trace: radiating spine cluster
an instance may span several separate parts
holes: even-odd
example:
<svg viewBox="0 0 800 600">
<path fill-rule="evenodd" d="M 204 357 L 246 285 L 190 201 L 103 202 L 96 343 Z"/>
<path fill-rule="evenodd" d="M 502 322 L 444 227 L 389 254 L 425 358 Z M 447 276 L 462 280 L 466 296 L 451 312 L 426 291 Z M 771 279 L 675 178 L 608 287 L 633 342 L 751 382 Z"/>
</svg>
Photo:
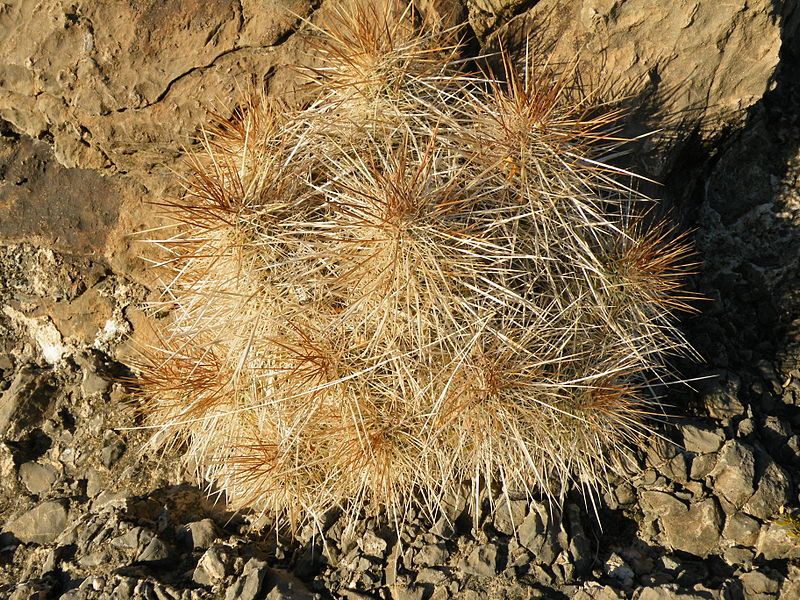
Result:
<svg viewBox="0 0 800 600">
<path fill-rule="evenodd" d="M 517 70 L 505 53 L 503 78 L 463 73 L 451 35 L 419 30 L 412 10 L 402 4 L 343 3 L 315 38 L 324 66 L 312 71 L 317 97 L 299 109 L 255 94 L 229 118 L 217 118 L 203 136 L 203 152 L 194 158 L 184 197 L 168 204 L 176 225 L 172 235 L 156 242 L 166 256 L 162 308 L 172 309 L 159 348 L 151 350 L 142 366 L 141 387 L 148 423 L 183 441 L 200 477 L 225 492 L 231 507 L 273 511 L 294 524 L 316 519 L 337 506 L 351 514 L 387 509 L 398 524 L 415 503 L 435 515 L 441 499 L 466 481 L 560 499 L 574 483 L 590 491 L 601 487 L 613 455 L 648 435 L 646 419 L 660 407 L 640 390 L 649 379 L 666 376 L 665 356 L 690 349 L 673 324 L 690 295 L 680 290 L 688 249 L 666 224 L 646 228 L 641 197 L 630 188 L 631 175 L 604 163 L 603 157 L 622 143 L 612 131 L 620 114 L 594 110 L 565 75 L 558 77 L 528 60 Z"/>
</svg>

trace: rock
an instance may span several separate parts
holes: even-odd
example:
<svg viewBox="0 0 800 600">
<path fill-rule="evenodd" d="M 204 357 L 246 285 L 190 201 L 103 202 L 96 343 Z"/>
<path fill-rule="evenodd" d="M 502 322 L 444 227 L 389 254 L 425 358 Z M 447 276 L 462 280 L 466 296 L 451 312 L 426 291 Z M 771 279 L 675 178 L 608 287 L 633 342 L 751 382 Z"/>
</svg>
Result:
<svg viewBox="0 0 800 600">
<path fill-rule="evenodd" d="M 494 526 L 498 531 L 507 535 L 513 535 L 525 518 L 528 503 L 523 500 L 510 500 L 506 498 L 501 498 L 498 502 L 493 517 L 493 522 Z"/>
<path fill-rule="evenodd" d="M 591 581 L 584 584 L 582 588 L 577 591 L 571 600 L 619 600 L 623 597 L 620 593 L 610 586 L 604 586 L 596 582 Z"/>
<path fill-rule="evenodd" d="M 722 372 L 717 377 L 706 382 L 701 387 L 701 400 L 705 406 L 706 410 L 711 417 L 719 419 L 730 419 L 744 414 L 745 410 L 744 404 L 739 399 L 741 381 L 738 375 L 728 372 Z"/>
<path fill-rule="evenodd" d="M 684 441 L 683 445 L 686 450 L 692 452 L 699 454 L 705 454 L 717 452 L 722 446 L 725 440 L 724 432 L 719 428 L 703 427 L 691 424 L 684 424 L 680 428 L 682 432 Z"/>
<path fill-rule="evenodd" d="M 791 481 L 787 472 L 774 461 L 767 453 L 762 451 L 757 454 L 757 465 L 761 474 L 758 479 L 756 491 L 742 507 L 743 511 L 763 521 L 772 517 L 789 502 L 791 494 Z"/>
<path fill-rule="evenodd" d="M 104 483 L 102 475 L 94 468 L 87 469 L 85 474 L 86 486 L 86 493 L 89 498 L 95 498 L 103 491 Z"/>
<path fill-rule="evenodd" d="M 266 563 L 255 558 L 251 558 L 244 567 L 242 574 L 227 590 L 225 596 L 225 600 L 255 600 L 262 593 L 264 585 L 268 572 Z"/>
<path fill-rule="evenodd" d="M 147 530 L 142 527 L 134 527 L 126 532 L 113 538 L 110 542 L 111 547 L 127 550 L 133 550 L 141 547 L 142 549 L 152 539 L 154 535 L 151 531 Z"/>
<path fill-rule="evenodd" d="M 266 600 L 312 600 L 314 596 L 303 583 L 303 582 L 290 572 L 280 569 L 271 569 L 268 578 L 268 585 L 271 587 L 270 591 L 266 596 Z"/>
<path fill-rule="evenodd" d="M 714 492 L 722 496 L 738 510 L 755 494 L 755 457 L 752 447 L 737 440 L 728 440 L 720 451 L 716 465 L 710 474 L 714 481 L 713 487 Z"/>
<path fill-rule="evenodd" d="M 686 484 L 689 479 L 689 459 L 686 453 L 679 453 L 668 461 L 659 467 L 659 471 L 669 479 L 672 481 L 682 484 Z"/>
<path fill-rule="evenodd" d="M 635 574 L 634 572 L 621 556 L 613 552 L 603 566 L 604 572 L 610 577 L 619 581 L 622 586 L 627 588 L 633 585 Z"/>
<path fill-rule="evenodd" d="M 710 498 L 693 503 L 688 506 L 670 494 L 656 491 L 645 491 L 641 492 L 642 506 L 645 512 L 657 515 L 661 524 L 666 543 L 673 548 L 704 557 L 713 552 L 719 542 L 722 526 L 722 514 L 715 500 Z"/>
<path fill-rule="evenodd" d="M 359 547 L 365 555 L 381 559 L 385 556 L 387 548 L 387 542 L 383 539 L 379 537 L 372 531 L 367 531 L 356 541 Z"/>
<path fill-rule="evenodd" d="M 738 546 L 733 546 L 724 549 L 723 554 L 723 558 L 728 564 L 737 568 L 751 568 L 756 553 L 750 548 L 745 548 Z"/>
<path fill-rule="evenodd" d="M 96 394 L 101 395 L 105 394 L 110 388 L 111 384 L 106 378 L 93 371 L 86 370 L 84 371 L 81 386 L 81 391 L 84 397 L 92 396 Z"/>
<path fill-rule="evenodd" d="M 391 597 L 395 600 L 422 600 L 425 596 L 425 588 L 412 583 L 399 582 L 392 587 L 392 592 Z"/>
<path fill-rule="evenodd" d="M 735 513 L 727 517 L 722 534 L 723 538 L 726 540 L 742 546 L 752 546 L 756 543 L 761 527 L 758 521 L 742 513 Z"/>
<path fill-rule="evenodd" d="M 23 366 L 17 373 L 9 388 L 0 397 L 0 436 L 8 435 L 11 430 L 20 430 L 38 423 L 43 417 L 51 402 L 54 389 L 51 384 L 51 373 L 41 371 L 32 366 Z"/>
<path fill-rule="evenodd" d="M 622 506 L 627 506 L 633 504 L 637 498 L 635 489 L 629 482 L 625 481 L 620 484 L 615 488 L 614 493 L 616 501 Z"/>
<path fill-rule="evenodd" d="M 416 575 L 416 583 L 423 585 L 428 585 L 439 586 L 447 583 L 447 578 L 448 574 L 446 569 L 438 568 L 421 568 Z"/>
<path fill-rule="evenodd" d="M 153 537 L 144 548 L 136 557 L 136 561 L 141 562 L 155 563 L 165 561 L 170 558 L 172 554 L 170 546 L 168 544 L 157 537 Z"/>
<path fill-rule="evenodd" d="M 227 576 L 230 571 L 231 561 L 232 561 L 229 550 L 225 547 L 216 545 L 209 548 L 201 557 L 194 572 L 193 577 L 194 581 L 203 585 L 211 585 Z"/>
<path fill-rule="evenodd" d="M 104 436 L 104 445 L 101 451 L 101 461 L 104 466 L 109 469 L 115 465 L 121 458 L 126 450 L 126 446 L 122 439 L 114 432 L 109 431 Z"/>
<path fill-rule="evenodd" d="M 475 575 L 481 577 L 491 577 L 497 575 L 497 547 L 492 544 L 476 546 L 472 551 L 459 565 L 463 572 L 469 575 Z"/>
<path fill-rule="evenodd" d="M 782 38 L 790 39 L 791 33 L 782 29 L 779 8 L 770 0 L 756 0 L 725 5 L 695 2 L 688 6 L 651 0 L 627 0 L 623 2 L 604 0 L 543 0 L 512 19 L 485 40 L 489 49 L 494 51 L 501 43 L 507 48 L 524 50 L 528 39 L 533 53 L 545 52 L 551 64 L 578 65 L 579 71 L 591 81 L 604 83 L 606 92 L 613 97 L 637 97 L 639 109 L 648 98 L 664 117 L 647 121 L 648 131 L 661 127 L 670 130 L 648 141 L 649 148 L 661 147 L 658 156 L 649 160 L 650 175 L 660 178 L 667 172 L 675 155 L 675 145 L 686 139 L 688 131 L 697 131 L 703 140 L 718 134 L 725 124 L 741 125 L 748 109 L 763 97 L 777 69 Z M 669 122 L 666 115 L 683 117 Z"/>
<path fill-rule="evenodd" d="M 656 587 L 648 587 L 640 589 L 638 595 L 635 594 L 633 598 L 636 600 L 708 600 L 709 594 L 697 594 L 681 590 L 676 584 L 668 584 Z"/>
<path fill-rule="evenodd" d="M 208 518 L 187 524 L 184 528 L 182 537 L 184 542 L 190 547 L 194 549 L 206 549 L 210 547 L 218 537 L 217 528 L 213 520 Z"/>
<path fill-rule="evenodd" d="M 716 464 L 717 458 L 716 454 L 709 454 L 705 455 L 695 456 L 692 460 L 690 471 L 690 479 L 697 481 L 704 481 L 706 477 L 710 474 Z"/>
<path fill-rule="evenodd" d="M 764 557 L 765 560 L 773 560 L 800 559 L 800 541 L 795 537 L 791 537 L 787 527 L 773 522 L 762 526 L 757 540 L 755 544 L 756 554 Z"/>
<path fill-rule="evenodd" d="M 569 533 L 568 551 L 575 570 L 576 574 L 583 575 L 588 569 L 595 558 L 591 543 L 583 528 L 580 509 L 575 503 L 568 503 L 565 507 L 564 514 Z"/>
<path fill-rule="evenodd" d="M 447 559 L 448 553 L 444 543 L 438 543 L 436 544 L 426 544 L 413 555 L 413 562 L 415 565 L 428 566 L 434 566 L 447 564 Z"/>
<path fill-rule="evenodd" d="M 713 490 L 736 508 L 762 520 L 766 520 L 776 514 L 780 508 L 788 502 L 791 491 L 791 484 L 788 474 L 763 450 L 756 451 L 750 446 L 735 440 L 729 440 L 722 448 L 716 465 L 710 474 L 714 479 Z M 761 473 L 756 482 L 756 472 Z"/>
<path fill-rule="evenodd" d="M 34 494 L 43 494 L 50 490 L 57 478 L 57 471 L 52 465 L 45 465 L 35 462 L 27 462 L 20 465 L 19 474 L 21 480 L 29 491 Z"/>
<path fill-rule="evenodd" d="M 25 543 L 48 544 L 53 542 L 66 528 L 68 524 L 68 518 L 67 503 L 62 500 L 51 500 L 42 503 L 6 524 L 4 528 L 13 534 L 16 538 Z"/>
<path fill-rule="evenodd" d="M 10 306 L 6 305 L 2 308 L 2 312 L 19 326 L 26 329 L 28 336 L 37 344 L 41 357 L 50 365 L 57 365 L 64 357 L 67 349 L 63 343 L 63 338 L 61 333 L 48 315 L 30 317 Z"/>
<path fill-rule="evenodd" d="M 753 572 L 744 573 L 739 576 L 739 579 L 742 583 L 745 595 L 748 600 L 767 600 L 770 598 L 775 598 L 780 587 L 780 583 L 766 574 L 758 571 L 751 571 Z"/>
<path fill-rule="evenodd" d="M 151 562 L 156 563 L 165 561 L 172 557 L 173 553 L 170 545 L 156 536 L 154 532 L 143 527 L 134 527 L 123 534 L 113 538 L 109 543 L 112 547 L 127 551 L 129 555 L 132 555 L 137 562 Z"/>
<path fill-rule="evenodd" d="M 129 170 L 138 166 L 144 169 L 174 155 L 185 135 L 202 119 L 203 99 L 198 97 L 198 89 L 203 89 L 203 98 L 234 98 L 236 81 L 247 79 L 249 73 L 263 79 L 267 69 L 292 48 L 282 43 L 299 23 L 293 11 L 303 15 L 311 12 L 311 4 L 293 5 L 290 12 L 277 0 L 263 2 L 222 0 L 212 3 L 196 2 L 189 8 L 157 3 L 143 5 L 125 2 L 112 9 L 103 3 L 92 3 L 65 17 L 65 10 L 53 4 L 35 11 L 26 6 L 14 5 L 0 15 L 0 50 L 3 86 L 0 90 L 0 117 L 13 123 L 16 129 L 35 138 L 51 136 L 58 161 L 68 167 Z M 154 157 L 153 148 L 159 148 L 161 157 Z"/>
<path fill-rule="evenodd" d="M 660 467 L 666 463 L 680 452 L 680 448 L 675 444 L 670 441 L 658 437 L 645 446 L 646 458 L 646 464 L 651 467 Z"/>
<path fill-rule="evenodd" d="M 555 534 L 555 525 L 551 526 L 550 515 L 547 507 L 532 501 L 528 514 L 518 528 L 517 533 L 520 544 L 532 553 L 536 562 L 550 564 L 555 560 L 557 552 Z"/>
</svg>

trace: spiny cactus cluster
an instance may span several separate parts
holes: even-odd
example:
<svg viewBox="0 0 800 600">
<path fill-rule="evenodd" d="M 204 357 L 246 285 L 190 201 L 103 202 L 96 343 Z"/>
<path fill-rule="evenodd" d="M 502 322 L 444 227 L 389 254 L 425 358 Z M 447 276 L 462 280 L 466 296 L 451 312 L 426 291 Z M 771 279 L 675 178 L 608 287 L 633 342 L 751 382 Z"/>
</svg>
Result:
<svg viewBox="0 0 800 600">
<path fill-rule="evenodd" d="M 687 294 L 679 291 L 688 249 L 667 225 L 644 226 L 644 199 L 631 188 L 631 175 L 603 161 L 622 142 L 613 131 L 620 114 L 594 108 L 566 74 L 558 76 L 526 59 L 520 69 L 502 52 L 503 76 L 465 72 L 451 33 L 420 29 L 410 8 L 366 2 L 341 5 L 314 36 L 322 66 L 308 71 L 316 87 L 314 99 L 299 107 L 256 95 L 205 130 L 181 199 L 168 203 L 176 224 L 171 236 L 158 241 L 166 274 L 160 308 L 172 311 L 161 327 L 161 347 L 149 351 L 140 380 L 148 425 L 164 430 L 159 439 L 182 443 L 200 478 L 224 493 L 231 507 L 274 513 L 283 523 L 305 524 L 338 507 L 351 516 L 384 511 L 400 525 L 412 505 L 436 516 L 443 498 L 462 489 L 462 483 L 561 499 L 569 488 L 601 489 L 616 454 L 648 435 L 647 419 L 660 410 L 657 401 L 643 392 L 647 382 L 668 377 L 664 357 L 689 347 L 675 327 L 674 312 L 686 308 Z"/>
</svg>

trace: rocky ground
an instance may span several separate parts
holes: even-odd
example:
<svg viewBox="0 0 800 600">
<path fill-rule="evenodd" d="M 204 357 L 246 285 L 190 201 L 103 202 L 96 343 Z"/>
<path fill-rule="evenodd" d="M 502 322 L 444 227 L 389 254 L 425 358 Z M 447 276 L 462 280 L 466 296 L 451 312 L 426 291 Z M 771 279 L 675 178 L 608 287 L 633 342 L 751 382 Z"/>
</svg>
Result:
<svg viewBox="0 0 800 600">
<path fill-rule="evenodd" d="M 437 524 L 419 517 L 399 540 L 389 525 L 368 518 L 351 534 L 331 515 L 323 537 L 304 529 L 292 540 L 270 534 L 269 523 L 226 512 L 224 504 L 207 498 L 180 461 L 180 452 L 149 453 L 122 384 L 136 343 L 145 343 L 141 303 L 155 294 L 131 233 L 160 222 L 147 202 L 175 190 L 171 170 L 210 106 L 231 100 L 239 83 L 255 76 L 274 94 L 292 94 L 292 64 L 310 61 L 299 14 L 324 23 L 327 2 L 271 1 L 70 3 L 51 0 L 0 5 L 0 596 L 18 600 L 49 598 L 391 598 L 413 600 L 459 598 L 546 598 L 666 600 L 800 598 L 800 522 L 789 518 L 800 506 L 800 121 L 800 8 L 791 0 L 714 1 L 582 0 L 418 2 L 426 19 L 470 20 L 471 51 L 532 39 L 559 61 L 578 55 L 583 73 L 604 93 L 630 95 L 631 129 L 659 129 L 633 155 L 637 168 L 665 183 L 656 192 L 693 233 L 702 267 L 692 285 L 709 298 L 699 315 L 685 319 L 685 330 L 706 361 L 679 365 L 683 377 L 699 379 L 693 386 L 667 392 L 672 414 L 657 441 L 639 451 L 639 468 L 616 474 L 595 515 L 576 494 L 561 509 L 517 499 L 493 509 L 454 501 Z"/>
</svg>

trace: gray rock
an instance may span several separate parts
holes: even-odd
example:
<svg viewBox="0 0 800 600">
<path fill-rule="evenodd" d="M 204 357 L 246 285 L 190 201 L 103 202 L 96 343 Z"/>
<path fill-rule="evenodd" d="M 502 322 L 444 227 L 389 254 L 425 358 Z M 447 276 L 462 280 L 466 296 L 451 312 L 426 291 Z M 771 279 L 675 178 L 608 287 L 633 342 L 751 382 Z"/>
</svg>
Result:
<svg viewBox="0 0 800 600">
<path fill-rule="evenodd" d="M 757 462 L 760 467 L 761 475 L 758 479 L 756 491 L 742 507 L 743 511 L 764 521 L 772 517 L 789 502 L 791 493 L 791 481 L 785 470 L 772 460 L 766 452 L 760 452 L 757 457 Z"/>
<path fill-rule="evenodd" d="M 101 549 L 94 552 L 91 552 L 87 554 L 83 554 L 78 560 L 78 564 L 83 567 L 89 569 L 97 567 L 108 563 L 112 558 L 112 554 L 105 549 Z"/>
<path fill-rule="evenodd" d="M 679 453 L 659 467 L 659 471 L 671 480 L 678 483 L 685 484 L 689 479 L 689 462 L 686 453 Z"/>
<path fill-rule="evenodd" d="M 468 486 L 463 488 L 460 493 L 449 493 L 441 502 L 441 508 L 443 515 L 450 524 L 455 523 L 465 513 L 467 506 L 467 499 L 470 495 L 470 490 Z"/>
<path fill-rule="evenodd" d="M 141 527 L 134 527 L 123 534 L 115 537 L 110 542 L 111 546 L 117 548 L 125 550 L 133 550 L 146 545 L 155 534 Z"/>
<path fill-rule="evenodd" d="M 378 536 L 372 531 L 367 530 L 357 541 L 357 544 L 365 555 L 382 559 L 386 554 L 387 546 L 387 542 Z"/>
<path fill-rule="evenodd" d="M 134 579 L 126 577 L 123 577 L 113 591 L 113 598 L 116 600 L 126 600 L 133 598 L 135 586 L 136 584 Z"/>
<path fill-rule="evenodd" d="M 709 596 L 706 594 L 697 594 L 680 589 L 676 584 L 668 584 L 656 587 L 649 587 L 640 589 L 638 595 L 634 595 L 634 600 L 708 600 Z"/>
<path fill-rule="evenodd" d="M 800 559 L 800 540 L 790 536 L 787 527 L 774 522 L 763 525 L 755 545 L 757 555 L 763 556 L 765 560 L 769 560 Z"/>
<path fill-rule="evenodd" d="M 694 452 L 698 454 L 705 454 L 717 452 L 722 446 L 725 440 L 724 432 L 719 428 L 706 427 L 690 424 L 685 424 L 680 427 L 683 434 L 684 442 L 684 447 L 687 451 Z"/>
<path fill-rule="evenodd" d="M 101 395 L 106 393 L 110 387 L 111 383 L 106 378 L 91 370 L 84 370 L 81 386 L 81 391 L 84 397 L 88 397 L 97 394 Z"/>
<path fill-rule="evenodd" d="M 569 542 L 565 545 L 568 551 L 576 572 L 582 575 L 588 568 L 594 560 L 594 554 L 592 550 L 592 546 L 584 530 L 581 520 L 581 512 L 578 506 L 572 503 L 566 504 L 564 515 L 569 531 Z"/>
<path fill-rule="evenodd" d="M 52 585 L 44 581 L 32 581 L 18 584 L 7 598 L 10 600 L 38 600 L 46 598 L 53 597 L 53 590 Z M 65 598 L 65 595 L 61 595 L 60 598 Z M 66 600 L 70 600 L 68 597 Z"/>
<path fill-rule="evenodd" d="M 412 583 L 399 582 L 391 588 L 393 600 L 422 600 L 425 596 L 425 588 Z"/>
<path fill-rule="evenodd" d="M 722 514 L 716 501 L 711 498 L 693 503 L 688 506 L 670 494 L 656 491 L 643 491 L 641 495 L 644 512 L 653 514 L 658 517 L 667 544 L 673 548 L 704 557 L 711 553 L 717 546 L 720 538 L 722 526 Z"/>
<path fill-rule="evenodd" d="M 213 583 L 224 578 L 230 573 L 231 557 L 227 548 L 218 545 L 210 547 L 201 557 L 193 574 L 193 580 L 204 585 L 213 585 Z"/>
<path fill-rule="evenodd" d="M 713 454 L 708 454 L 693 457 L 690 469 L 690 479 L 697 481 L 704 481 L 707 476 L 712 472 L 717 460 L 717 456 Z"/>
<path fill-rule="evenodd" d="M 446 564 L 448 553 L 444 543 L 438 543 L 436 544 L 428 544 L 419 549 L 413 556 L 413 562 L 415 565 L 426 566 L 436 566 Z"/>
<path fill-rule="evenodd" d="M 530 511 L 517 530 L 520 544 L 532 553 L 536 562 L 547 564 L 552 564 L 558 554 L 555 524 L 551 525 L 550 515 L 547 507 L 533 501 L 530 505 Z"/>
<path fill-rule="evenodd" d="M 635 489 L 628 481 L 620 483 L 615 489 L 614 494 L 617 502 L 622 506 L 627 506 L 633 504 L 637 498 Z"/>
<path fill-rule="evenodd" d="M 269 592 L 266 596 L 266 600 L 311 600 L 314 596 L 303 583 L 303 582 L 290 572 L 280 569 L 271 569 L 269 573 L 267 583 L 271 588 Z"/>
<path fill-rule="evenodd" d="M 0 436 L 6 435 L 12 430 L 20 430 L 39 422 L 47 410 L 52 400 L 51 373 L 41 371 L 32 366 L 23 366 L 17 373 L 9 388 L 0 397 Z"/>
<path fill-rule="evenodd" d="M 217 527 L 212 519 L 207 518 L 202 520 L 189 523 L 184 528 L 182 538 L 187 545 L 194 549 L 206 549 L 210 547 L 218 537 Z"/>
<path fill-rule="evenodd" d="M 67 528 L 68 520 L 67 502 L 60 500 L 49 500 L 38 505 L 7 524 L 5 528 L 21 541 L 27 543 L 47 544 L 52 542 Z"/>
<path fill-rule="evenodd" d="M 459 565 L 465 574 L 483 577 L 491 577 L 497 575 L 497 547 L 492 544 L 486 544 L 475 547 L 469 555 L 461 561 Z"/>
<path fill-rule="evenodd" d="M 440 568 L 421 568 L 416 575 L 416 583 L 423 585 L 429 585 L 438 586 L 447 583 L 447 570 Z"/>
<path fill-rule="evenodd" d="M 730 541 L 738 545 L 745 546 L 752 546 L 756 543 L 761 527 L 758 521 L 740 512 L 728 516 L 722 534 L 725 540 Z"/>
<path fill-rule="evenodd" d="M 170 558 L 172 554 L 170 546 L 165 542 L 157 537 L 153 537 L 147 544 L 141 552 L 137 555 L 136 560 L 139 562 L 159 562 L 164 561 Z"/>
<path fill-rule="evenodd" d="M 709 415 L 714 418 L 721 419 L 728 419 L 745 414 L 745 407 L 738 397 L 740 393 L 741 381 L 738 376 L 729 372 L 720 374 L 718 378 L 711 380 L 705 384 L 701 390 L 701 400 L 704 404 Z"/>
<path fill-rule="evenodd" d="M 619 600 L 623 597 L 620 593 L 610 586 L 604 586 L 596 582 L 591 581 L 584 584 L 582 588 L 576 591 L 572 599 L 573 600 Z"/>
<path fill-rule="evenodd" d="M 45 465 L 35 462 L 27 462 L 20 465 L 19 472 L 20 479 L 29 491 L 34 494 L 42 494 L 47 492 L 51 489 L 57 478 L 57 471 L 52 465 Z"/>
<path fill-rule="evenodd" d="M 780 587 L 780 583 L 763 572 L 753 571 L 752 572 L 744 573 L 739 576 L 745 595 L 748 600 L 767 600 L 770 598 L 775 598 Z"/>
<path fill-rule="evenodd" d="M 603 566 L 604 572 L 610 577 L 619 581 L 623 587 L 629 587 L 633 585 L 635 574 L 634 572 L 621 556 L 613 552 Z"/>
<path fill-rule="evenodd" d="M 723 559 L 730 565 L 737 568 L 750 568 L 755 557 L 755 552 L 750 548 L 746 548 L 739 546 L 733 546 L 723 550 Z"/>
<path fill-rule="evenodd" d="M 228 589 L 225 595 L 225 600 L 254 600 L 262 594 L 268 572 L 266 564 L 262 561 L 252 558 L 246 564 L 242 574 Z"/>
<path fill-rule="evenodd" d="M 720 451 L 716 465 L 710 474 L 714 481 L 713 486 L 714 492 L 722 496 L 738 510 L 755 494 L 755 457 L 752 447 L 737 440 L 728 440 Z"/>
<path fill-rule="evenodd" d="M 525 518 L 528 503 L 523 500 L 510 500 L 502 497 L 498 502 L 494 513 L 493 520 L 494 527 L 500 532 L 509 535 L 513 535 L 516 530 L 522 523 Z"/>
<path fill-rule="evenodd" d="M 121 459 L 126 449 L 126 445 L 118 435 L 113 432 L 108 432 L 104 437 L 104 445 L 101 451 L 101 461 L 104 466 L 109 469 Z"/>
<path fill-rule="evenodd" d="M 86 487 L 86 493 L 89 498 L 96 498 L 103 490 L 103 478 L 96 468 L 88 468 L 85 473 Z"/>
<path fill-rule="evenodd" d="M 433 525 L 430 530 L 432 534 L 440 538 L 447 539 L 451 538 L 455 533 L 454 523 L 450 521 L 446 516 L 442 516 Z"/>
<path fill-rule="evenodd" d="M 522 567 L 531 563 L 532 556 L 530 552 L 520 544 L 516 538 L 510 538 L 508 545 L 508 554 L 507 567 Z"/>
</svg>

